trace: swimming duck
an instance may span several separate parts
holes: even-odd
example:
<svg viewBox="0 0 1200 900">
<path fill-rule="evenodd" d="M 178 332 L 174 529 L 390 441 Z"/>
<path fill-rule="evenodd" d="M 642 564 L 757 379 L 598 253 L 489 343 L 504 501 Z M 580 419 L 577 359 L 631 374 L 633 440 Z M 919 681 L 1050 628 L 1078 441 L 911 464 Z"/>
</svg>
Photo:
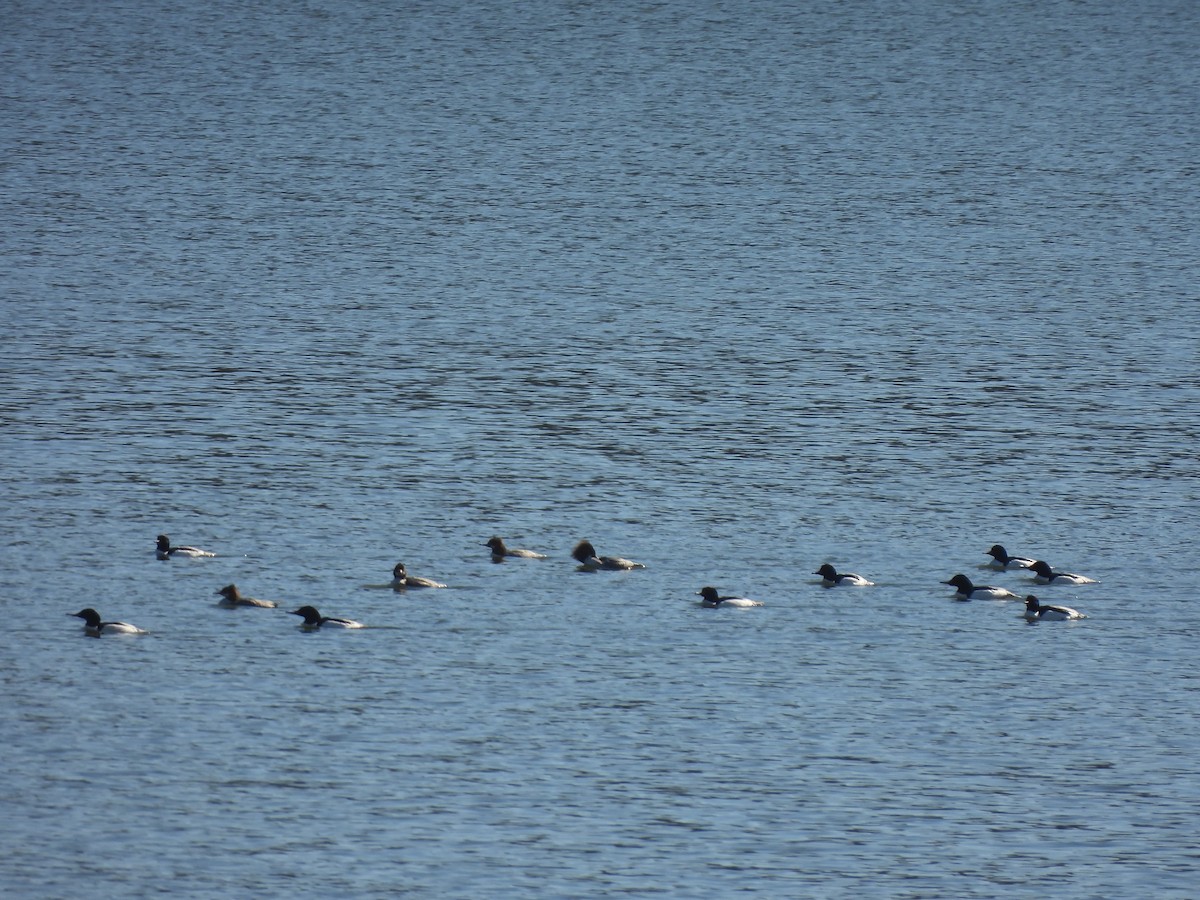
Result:
<svg viewBox="0 0 1200 900">
<path fill-rule="evenodd" d="M 156 555 L 159 560 L 166 560 L 176 557 L 188 557 L 192 558 L 215 557 L 215 553 L 188 546 L 171 546 L 169 536 L 160 533 L 157 537 Z"/>
<path fill-rule="evenodd" d="M 545 559 L 547 555 L 524 549 L 508 548 L 501 537 L 494 536 L 484 545 L 491 549 L 493 561 L 500 562 L 506 557 L 512 557 L 538 559 Z"/>
<path fill-rule="evenodd" d="M 1027 620 L 1032 621 L 1050 620 L 1057 621 L 1080 619 L 1088 617 L 1073 608 L 1062 606 L 1042 605 L 1036 596 L 1030 595 L 1025 598 L 1026 608 L 1024 615 Z"/>
<path fill-rule="evenodd" d="M 278 605 L 272 601 L 262 600 L 241 595 L 234 583 L 219 589 L 216 593 L 224 598 L 217 604 L 224 608 L 249 607 L 274 608 Z"/>
<path fill-rule="evenodd" d="M 390 586 L 397 590 L 402 590 L 408 588 L 446 588 L 448 585 L 429 579 L 407 574 L 404 564 L 402 562 L 396 564 L 393 570 L 393 579 Z"/>
<path fill-rule="evenodd" d="M 84 628 L 86 633 L 91 636 L 99 636 L 103 634 L 146 634 L 147 632 L 133 625 L 122 622 L 103 622 L 98 612 L 91 608 L 86 608 L 76 613 L 67 615 L 84 619 Z"/>
<path fill-rule="evenodd" d="M 764 606 L 762 602 L 743 597 L 731 596 L 719 596 L 715 587 L 707 586 L 696 592 L 703 598 L 702 605 L 711 608 L 722 606 L 744 608 L 759 607 Z"/>
<path fill-rule="evenodd" d="M 1028 558 L 1009 555 L 1003 545 L 995 544 L 985 553 L 993 558 L 990 564 L 993 568 L 1002 569 L 1029 568 L 1035 560 Z"/>
<path fill-rule="evenodd" d="M 829 587 L 841 585 L 866 586 L 874 586 L 873 582 L 860 575 L 852 573 L 838 573 L 832 565 L 825 563 L 814 574 L 822 576 L 824 586 Z"/>
<path fill-rule="evenodd" d="M 314 607 L 306 605 L 289 613 L 300 616 L 305 620 L 302 628 L 309 630 L 315 630 L 324 626 L 345 628 L 352 629 L 365 627 L 362 623 L 348 619 L 322 616 Z"/>
<path fill-rule="evenodd" d="M 1028 568 L 1035 573 L 1034 580 L 1042 584 L 1097 584 L 1097 580 L 1080 575 L 1054 571 L 1047 562 L 1039 560 L 1033 562 Z"/>
<path fill-rule="evenodd" d="M 1021 599 L 1018 595 L 1004 588 L 980 585 L 974 585 L 968 577 L 962 574 L 957 574 L 950 579 L 941 583 L 956 587 L 957 591 L 955 599 L 964 601 L 975 599 L 989 599 L 1002 600 Z"/>
<path fill-rule="evenodd" d="M 644 564 L 618 557 L 598 556 L 593 545 L 588 540 L 581 540 L 572 551 L 572 557 L 580 563 L 579 570 L 584 571 L 613 570 L 627 570 L 645 568 Z"/>
</svg>

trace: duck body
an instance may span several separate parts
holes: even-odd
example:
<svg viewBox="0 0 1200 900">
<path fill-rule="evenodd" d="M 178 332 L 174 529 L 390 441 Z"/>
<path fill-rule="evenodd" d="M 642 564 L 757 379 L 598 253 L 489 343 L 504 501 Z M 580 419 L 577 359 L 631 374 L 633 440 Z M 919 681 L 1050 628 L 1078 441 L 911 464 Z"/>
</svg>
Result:
<svg viewBox="0 0 1200 900">
<path fill-rule="evenodd" d="M 306 605 L 290 612 L 290 614 L 301 616 L 305 621 L 301 627 L 307 630 L 315 630 L 324 627 L 354 629 L 366 627 L 361 623 L 350 619 L 323 616 L 316 608 Z"/>
<path fill-rule="evenodd" d="M 997 569 L 1027 569 L 1034 563 L 1034 559 L 1009 555 L 1003 545 L 995 544 L 985 553 L 992 557 L 992 562 L 987 565 Z"/>
<path fill-rule="evenodd" d="M 710 608 L 724 607 L 747 608 L 760 607 L 764 605 L 762 602 L 748 598 L 735 596 L 719 596 L 718 592 L 714 587 L 706 586 L 696 593 L 702 597 L 701 605 Z"/>
<path fill-rule="evenodd" d="M 860 575 L 852 573 L 838 573 L 831 564 L 825 563 L 813 574 L 822 576 L 824 586 L 828 587 L 843 586 L 874 586 L 873 582 Z"/>
<path fill-rule="evenodd" d="M 1055 621 L 1076 620 L 1088 617 L 1071 607 L 1041 604 L 1036 596 L 1030 595 L 1025 598 L 1026 609 L 1024 615 L 1028 621 L 1040 621 L 1044 620 Z"/>
<path fill-rule="evenodd" d="M 509 557 L 536 559 L 545 559 L 547 555 L 525 549 L 511 548 L 507 547 L 503 539 L 495 535 L 484 545 L 491 549 L 493 562 L 500 562 Z"/>
<path fill-rule="evenodd" d="M 276 608 L 277 604 L 272 601 L 262 600 L 241 595 L 234 583 L 220 589 L 216 593 L 224 598 L 217 604 L 224 608 L 252 607 L 267 608 Z"/>
<path fill-rule="evenodd" d="M 397 563 L 393 570 L 393 579 L 390 586 L 396 590 L 403 590 L 409 588 L 447 588 L 446 584 L 422 577 L 409 575 L 403 563 Z"/>
<path fill-rule="evenodd" d="M 78 612 L 69 615 L 83 620 L 85 633 L 92 636 L 100 636 L 106 634 L 146 634 L 146 631 L 128 623 L 114 621 L 110 622 L 104 622 L 98 612 L 91 608 L 86 608 Z"/>
<path fill-rule="evenodd" d="M 1098 583 L 1095 579 L 1071 573 L 1054 571 L 1050 565 L 1044 561 L 1039 560 L 1034 562 L 1029 568 L 1034 574 L 1034 580 L 1041 584 L 1094 584 Z"/>
<path fill-rule="evenodd" d="M 645 568 L 645 565 L 631 560 L 618 557 L 601 556 L 597 554 L 593 545 L 587 539 L 578 543 L 572 551 L 572 557 L 578 562 L 580 571 L 599 571 L 603 570 L 618 571 Z"/>
<path fill-rule="evenodd" d="M 957 574 L 950 579 L 941 583 L 955 587 L 957 592 L 955 599 L 963 601 L 978 599 L 1011 600 L 1022 598 L 1013 592 L 1003 588 L 984 585 L 976 585 L 966 576 L 962 574 Z"/>
<path fill-rule="evenodd" d="M 185 558 L 193 558 L 216 557 L 215 553 L 188 546 L 172 546 L 168 535 L 160 534 L 156 540 L 156 557 L 160 560 L 167 560 L 178 557 Z"/>
</svg>

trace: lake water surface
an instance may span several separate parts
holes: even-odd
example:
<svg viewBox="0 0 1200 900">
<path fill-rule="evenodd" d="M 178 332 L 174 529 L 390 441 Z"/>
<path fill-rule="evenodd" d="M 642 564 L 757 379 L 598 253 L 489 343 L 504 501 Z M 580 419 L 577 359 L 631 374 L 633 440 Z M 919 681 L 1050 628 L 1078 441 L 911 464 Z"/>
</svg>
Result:
<svg viewBox="0 0 1200 900">
<path fill-rule="evenodd" d="M 1195 552 L 1200 535 L 1200 176 L 1200 7 L 1191 2 L 570 2 L 40 3 L 12 0 L 1 10 L 0 179 L 0 605 L 9 626 L 2 642 L 0 892 L 21 897 L 201 896 L 1106 898 L 1195 896 L 1200 855 L 1200 689 Z M 993 542 L 1102 582 L 1035 589 L 1090 618 L 1028 626 L 1015 603 L 956 603 L 942 582 L 956 572 L 1026 593 L 1028 576 L 980 568 Z M 234 581 L 246 593 L 365 621 L 363 631 L 305 633 L 281 610 L 217 609 L 215 590 Z M 577 573 L 568 552 L 580 538 L 648 565 L 630 573 Z M 86 639 L 72 613 L 86 605 L 149 630 L 145 637 Z M 810 573 L 824 562 L 872 577 L 874 588 L 824 590 Z M 384 587 L 397 560 L 451 587 L 400 594 Z M 700 609 L 694 591 L 706 584 L 764 601 L 758 609 Z M 551 557 L 492 564 L 482 542 L 495 533 Z M 218 552 L 216 559 L 156 561 L 157 533 Z"/>
</svg>

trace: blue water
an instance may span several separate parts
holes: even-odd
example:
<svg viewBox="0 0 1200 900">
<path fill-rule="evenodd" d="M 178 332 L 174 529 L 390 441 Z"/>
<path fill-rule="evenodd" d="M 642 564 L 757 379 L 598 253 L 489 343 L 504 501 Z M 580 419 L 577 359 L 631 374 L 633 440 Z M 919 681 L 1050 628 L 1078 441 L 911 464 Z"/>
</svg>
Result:
<svg viewBox="0 0 1200 900">
<path fill-rule="evenodd" d="M 13 3 L 0 9 L 0 297 L 0 610 L 10 625 L 1 644 L 0 890 L 7 896 L 850 897 L 1193 897 L 1200 858 L 1200 721 L 1194 552 L 1200 533 L 1200 231 L 1200 7 L 1190 2 L 504 3 Z M 1035 591 L 1088 613 L 1082 622 L 1026 625 L 1014 603 L 953 603 L 943 581 L 956 572 L 1025 592 L 1028 578 L 979 568 L 994 541 L 1102 582 Z M 214 591 L 233 581 L 246 593 L 365 621 L 364 631 L 306 634 L 282 611 L 217 609 Z M 579 538 L 648 565 L 632 573 L 577 574 L 568 551 Z M 86 605 L 149 630 L 146 637 L 87 639 L 69 614 Z M 824 561 L 873 578 L 876 588 L 825 591 L 809 573 Z M 700 609 L 693 592 L 705 584 L 763 600 L 761 609 Z M 396 560 L 450 588 L 398 594 L 384 587 Z M 492 564 L 482 543 L 494 533 L 552 557 Z M 218 552 L 217 559 L 155 561 L 157 533 Z"/>
</svg>

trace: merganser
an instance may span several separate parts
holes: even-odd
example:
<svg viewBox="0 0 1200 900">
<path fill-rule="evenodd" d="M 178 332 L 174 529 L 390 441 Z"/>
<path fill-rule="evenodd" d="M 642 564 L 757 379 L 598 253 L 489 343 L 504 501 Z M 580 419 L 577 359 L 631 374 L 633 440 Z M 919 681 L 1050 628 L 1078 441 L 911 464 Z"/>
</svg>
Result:
<svg viewBox="0 0 1200 900">
<path fill-rule="evenodd" d="M 300 616 L 305 620 L 302 628 L 309 630 L 315 630 L 323 626 L 353 629 L 365 627 L 362 623 L 348 619 L 322 616 L 314 607 L 306 605 L 289 613 Z"/>
<path fill-rule="evenodd" d="M 645 565 L 631 560 L 617 557 L 598 556 L 593 545 L 588 540 L 583 540 L 576 545 L 571 554 L 580 564 L 579 569 L 583 571 L 614 570 L 627 570 L 645 568 Z"/>
<path fill-rule="evenodd" d="M 494 536 L 484 545 L 491 549 L 493 561 L 500 562 L 506 557 L 513 557 L 537 559 L 547 559 L 546 555 L 531 550 L 508 548 L 501 537 Z"/>
<path fill-rule="evenodd" d="M 103 634 L 146 634 L 147 632 L 133 625 L 122 622 L 104 622 L 96 610 L 88 607 L 76 613 L 67 615 L 84 619 L 84 630 L 88 635 L 97 637 Z"/>
<path fill-rule="evenodd" d="M 1028 558 L 1009 555 L 1003 545 L 995 544 L 985 553 L 994 559 L 989 565 L 994 568 L 1001 569 L 1018 568 L 1022 569 L 1029 568 L 1035 560 Z"/>
<path fill-rule="evenodd" d="M 860 575 L 852 573 L 838 573 L 832 565 L 825 563 L 814 574 L 822 576 L 824 586 L 829 587 L 841 585 L 866 586 L 874 586 L 873 582 Z"/>
<path fill-rule="evenodd" d="M 188 546 L 180 546 L 172 547 L 168 536 L 160 533 L 157 537 L 156 555 L 159 560 L 166 560 L 176 557 L 188 557 L 192 558 L 215 557 L 215 553 Z"/>
<path fill-rule="evenodd" d="M 224 598 L 217 604 L 224 608 L 249 607 L 274 608 L 278 605 L 272 601 L 262 600 L 241 595 L 234 583 L 219 589 L 216 593 Z"/>
<path fill-rule="evenodd" d="M 957 574 L 950 579 L 941 583 L 956 587 L 957 591 L 955 599 L 964 601 L 974 599 L 989 599 L 1002 600 L 1021 599 L 1018 595 L 1004 588 L 980 585 L 974 585 L 968 577 L 962 574 Z"/>
<path fill-rule="evenodd" d="M 397 590 L 409 588 L 446 588 L 448 585 L 429 579 L 407 574 L 404 564 L 402 562 L 396 564 L 393 570 L 393 579 L 390 586 Z"/>
<path fill-rule="evenodd" d="M 707 586 L 696 592 L 703 598 L 702 605 L 706 607 L 713 608 L 724 606 L 743 608 L 760 607 L 764 605 L 762 602 L 743 597 L 731 596 L 719 596 L 715 587 Z"/>
<path fill-rule="evenodd" d="M 1057 621 L 1081 619 L 1088 617 L 1073 608 L 1062 606 L 1042 605 L 1036 596 L 1030 595 L 1025 598 L 1026 608 L 1024 615 L 1027 620 L 1031 621 L 1050 620 Z"/>
<path fill-rule="evenodd" d="M 1094 584 L 1099 583 L 1094 579 L 1070 573 L 1054 571 L 1047 562 L 1039 560 L 1032 563 L 1028 568 L 1035 573 L 1034 580 L 1042 584 Z"/>
</svg>

